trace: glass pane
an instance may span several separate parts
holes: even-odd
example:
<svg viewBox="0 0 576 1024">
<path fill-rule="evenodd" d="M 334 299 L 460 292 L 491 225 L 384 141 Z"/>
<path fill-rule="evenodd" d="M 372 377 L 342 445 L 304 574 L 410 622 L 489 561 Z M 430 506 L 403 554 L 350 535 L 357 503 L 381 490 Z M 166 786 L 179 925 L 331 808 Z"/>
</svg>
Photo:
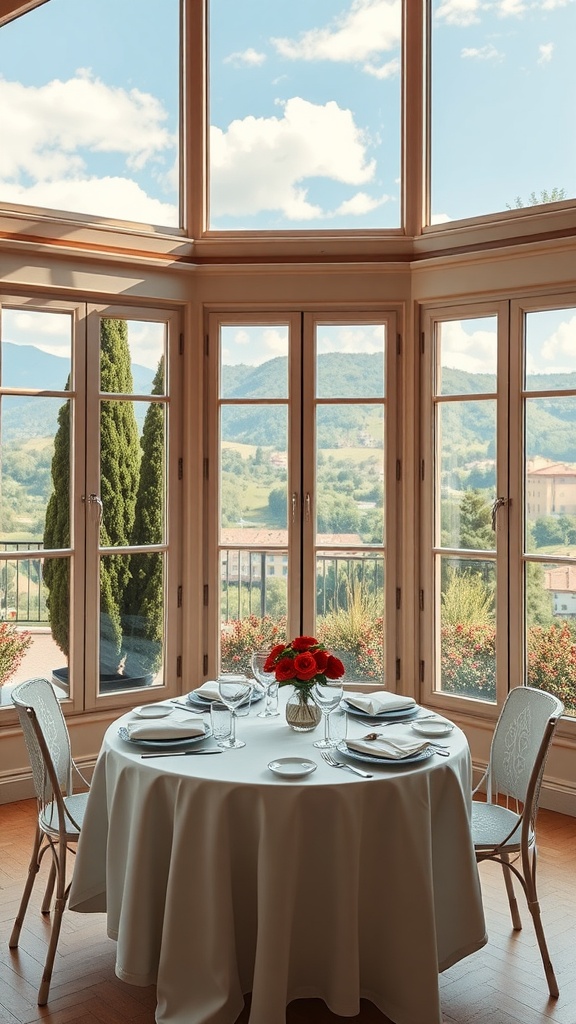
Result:
<svg viewBox="0 0 576 1024">
<path fill-rule="evenodd" d="M 286 543 L 288 508 L 287 459 L 287 408 L 262 404 L 225 406 L 221 410 L 220 522 L 223 529 L 228 528 L 226 544 L 240 543 L 254 546 Z M 283 540 L 274 536 L 282 531 Z M 232 538 L 230 528 L 237 535 Z"/>
<path fill-rule="evenodd" d="M 0 201 L 170 227 L 179 226 L 178 168 L 179 158 L 179 28 L 180 6 L 178 0 L 97 0 L 54 0 L 0 28 L 0 136 L 3 140 L 0 158 Z"/>
<path fill-rule="evenodd" d="M 384 413 L 382 405 L 330 405 L 317 407 L 316 520 L 317 540 L 319 544 L 347 544 L 355 547 L 384 544 Z"/>
<path fill-rule="evenodd" d="M 163 543 L 165 531 L 165 406 L 161 403 L 151 403 L 120 401 L 101 401 L 100 463 L 100 495 L 102 502 L 102 516 L 100 530 L 102 547 L 159 544 Z"/>
<path fill-rule="evenodd" d="M 221 671 L 242 671 L 252 676 L 250 661 L 255 650 L 270 647 L 286 638 L 287 595 L 288 577 L 288 558 L 286 549 L 271 551 L 248 549 L 229 548 L 220 551 L 220 630 Z"/>
<path fill-rule="evenodd" d="M 525 334 L 525 389 L 531 391 L 576 390 L 576 309 L 567 309 L 542 311 L 526 313 L 524 318 Z"/>
<path fill-rule="evenodd" d="M 520 2 L 489 4 L 432 0 L 432 114 L 431 223 L 437 223 L 551 202 L 576 196 L 576 164 L 573 132 L 558 132 L 558 125 L 571 123 L 575 80 L 572 42 L 575 28 L 575 12 L 573 3 L 551 2 L 530 5 Z M 454 146 L 454 131 L 458 132 L 458 146 Z"/>
<path fill-rule="evenodd" d="M 327 550 L 317 555 L 316 563 L 316 635 L 346 666 L 345 682 L 383 682 L 385 669 L 384 599 L 385 565 L 383 555 L 350 554 L 345 552 Z"/>
<path fill-rule="evenodd" d="M 35 543 L 4 542 L 0 546 L 0 551 L 8 556 L 0 560 L 0 706 L 12 706 L 10 697 L 13 686 L 31 677 L 42 676 L 54 682 L 60 695 L 68 695 L 69 609 L 69 581 L 70 563 L 68 558 L 44 559 L 41 554 L 42 541 Z M 39 552 L 38 557 L 16 559 L 10 557 L 10 553 L 31 549 Z"/>
<path fill-rule="evenodd" d="M 436 324 L 435 338 L 436 344 L 436 395 L 462 395 L 496 393 L 497 345 L 497 317 L 485 317 L 441 322 Z"/>
<path fill-rule="evenodd" d="M 61 391 L 66 389 L 71 369 L 71 342 L 72 320 L 69 314 L 3 308 L 0 312 L 2 329 L 1 366 L 1 383 L 4 388 L 32 388 L 50 391 Z M 0 79 L 0 91 L 3 84 Z"/>
<path fill-rule="evenodd" d="M 490 400 L 466 402 L 446 402 L 437 407 L 438 458 L 440 465 L 440 537 L 436 543 L 444 547 L 492 550 L 495 546 L 495 535 L 491 523 L 491 508 L 496 496 L 495 481 L 496 403 Z"/>
<path fill-rule="evenodd" d="M 321 398 L 369 398 L 384 397 L 385 377 L 385 325 L 329 325 L 317 325 L 316 332 L 316 350 L 317 354 L 316 379 L 317 396 Z"/>
<path fill-rule="evenodd" d="M 289 328 L 286 324 L 264 325 L 223 325 L 220 329 L 220 348 L 221 354 L 220 377 L 220 394 L 223 399 L 264 398 L 286 398 L 288 394 L 288 364 Z"/>
<path fill-rule="evenodd" d="M 444 692 L 491 702 L 496 700 L 496 562 L 485 560 L 468 560 L 440 557 L 436 567 L 440 574 L 441 605 L 440 612 L 440 689 Z"/>
<path fill-rule="evenodd" d="M 552 398 L 529 398 L 525 404 L 526 459 L 525 468 L 526 550 L 533 552 L 561 555 L 576 554 L 576 436 L 574 430 L 576 419 L 576 397 L 557 397 Z"/>
<path fill-rule="evenodd" d="M 543 689 L 557 696 L 564 702 L 566 715 L 576 716 L 576 562 L 562 565 L 535 563 L 528 562 L 526 566 L 527 674 L 527 685 Z"/>
<path fill-rule="evenodd" d="M 164 557 L 160 552 L 102 556 L 100 564 L 100 650 L 99 654 L 100 676 L 100 692 L 162 684 L 163 678 L 164 604 Z"/>
<path fill-rule="evenodd" d="M 166 328 L 164 323 L 145 321 L 131 321 L 103 318 L 100 327 L 100 389 L 103 393 L 155 395 L 161 395 L 166 393 L 164 367 Z"/>
<path fill-rule="evenodd" d="M 240 5 L 228 0 L 210 0 L 209 81 L 210 113 L 210 229 L 255 230 L 398 228 L 401 224 L 401 171 L 400 148 L 402 4 L 394 0 L 348 4 L 327 0 L 294 0 L 289 4 L 248 0 Z"/>
<path fill-rule="evenodd" d="M 57 398 L 3 396 L 0 400 L 0 541 L 44 542 L 45 547 L 60 548 L 69 546 L 70 498 L 70 403 Z"/>
</svg>

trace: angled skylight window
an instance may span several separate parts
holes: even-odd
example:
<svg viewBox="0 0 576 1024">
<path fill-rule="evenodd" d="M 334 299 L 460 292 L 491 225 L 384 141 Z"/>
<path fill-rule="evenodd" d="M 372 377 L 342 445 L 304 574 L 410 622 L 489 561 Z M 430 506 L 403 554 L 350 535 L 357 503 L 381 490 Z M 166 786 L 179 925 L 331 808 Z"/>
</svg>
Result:
<svg viewBox="0 0 576 1024">
<path fill-rule="evenodd" d="M 316 230 L 392 229 L 401 227 L 400 145 L 402 0 L 273 0 L 209 0 L 209 121 L 209 227 L 214 230 Z"/>
<path fill-rule="evenodd" d="M 576 146 L 574 128 L 574 103 L 576 95 L 576 65 L 574 59 L 574 40 L 576 36 L 576 0 L 494 0 L 488 4 L 477 0 L 432 0 L 432 121 L 431 220 L 432 224 L 555 202 L 576 197 Z"/>
<path fill-rule="evenodd" d="M 132 221 L 167 228 L 179 227 L 179 0 L 51 0 L 0 27 L 0 203 L 46 208 L 50 210 Z"/>
</svg>

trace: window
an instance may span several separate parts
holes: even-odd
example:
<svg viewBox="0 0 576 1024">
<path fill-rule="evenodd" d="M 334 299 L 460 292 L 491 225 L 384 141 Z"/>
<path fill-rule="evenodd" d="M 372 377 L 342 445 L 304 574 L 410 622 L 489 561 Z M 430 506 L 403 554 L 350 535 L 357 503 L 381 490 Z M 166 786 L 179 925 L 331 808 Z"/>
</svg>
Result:
<svg viewBox="0 0 576 1024">
<path fill-rule="evenodd" d="M 345 230 L 400 227 L 402 217 L 400 155 L 402 6 L 398 0 L 359 0 L 355 3 L 297 0 L 289 4 L 250 0 L 239 5 L 229 0 L 210 0 L 209 164 L 210 228 L 217 230 Z"/>
<path fill-rule="evenodd" d="M 496 703 L 510 686 L 522 683 L 549 690 L 564 700 L 567 715 L 576 715 L 576 636 L 571 612 L 576 594 L 576 486 L 571 483 L 576 471 L 574 424 L 576 417 L 576 376 L 571 366 L 575 342 L 576 308 L 568 306 L 549 308 L 505 302 L 489 311 L 477 308 L 426 311 L 424 319 L 426 389 L 423 442 L 426 459 L 423 522 L 428 523 L 423 565 L 425 607 L 423 650 L 435 652 L 424 666 L 430 698 L 450 695 L 477 702 Z M 571 504 L 559 502 L 559 493 L 571 497 Z"/>
<path fill-rule="evenodd" d="M 16 204 L 175 228 L 180 227 L 179 194 L 179 0 L 50 0 L 0 29 L 0 134 L 3 140 L 0 161 L 0 204 Z"/>
<path fill-rule="evenodd" d="M 317 635 L 344 660 L 349 679 L 381 681 L 394 662 L 395 647 L 386 591 L 394 584 L 394 558 L 386 546 L 385 508 L 394 508 L 394 487 L 390 488 L 387 474 L 395 463 L 395 406 L 386 385 L 393 371 L 396 318 L 393 313 L 353 315 L 288 314 L 228 315 L 213 313 L 209 317 L 212 439 L 209 461 L 219 472 L 210 472 L 211 488 L 210 506 L 219 510 L 210 520 L 218 525 L 208 550 L 218 552 L 218 579 L 207 564 L 210 591 L 218 595 L 212 610 L 213 649 L 218 649 L 221 667 L 247 669 L 254 647 L 302 632 Z"/>
<path fill-rule="evenodd" d="M 175 356 L 176 318 L 165 311 L 100 307 L 51 302 L 31 304 L 7 297 L 1 306 L 0 452 L 1 456 L 0 563 L 0 631 L 5 634 L 4 667 L 11 684 L 39 672 L 48 673 L 76 707 L 93 706 L 108 695 L 144 686 L 165 687 L 169 676 L 174 686 L 179 614 L 177 610 L 179 519 L 177 495 L 178 410 Z M 170 633 L 165 629 L 169 610 L 171 617 Z"/>
<path fill-rule="evenodd" d="M 574 133 L 557 131 L 558 125 L 569 122 L 576 82 L 571 43 L 576 27 L 576 9 L 573 3 L 452 3 L 448 0 L 433 0 L 431 7 L 431 131 L 431 224 L 553 202 L 576 197 Z"/>
</svg>

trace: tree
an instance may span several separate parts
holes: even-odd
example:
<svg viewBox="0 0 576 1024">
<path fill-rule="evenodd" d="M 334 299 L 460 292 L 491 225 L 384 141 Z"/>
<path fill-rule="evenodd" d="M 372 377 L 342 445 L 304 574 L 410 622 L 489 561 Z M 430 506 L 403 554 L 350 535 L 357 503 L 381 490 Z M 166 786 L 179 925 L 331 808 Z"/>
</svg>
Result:
<svg viewBox="0 0 576 1024">
<path fill-rule="evenodd" d="M 156 672 L 161 666 L 164 630 L 163 569 L 163 556 L 158 552 L 132 554 L 130 558 L 130 578 L 124 593 L 122 617 L 124 651 L 126 655 L 124 666 L 124 674 L 134 677 Z M 159 403 L 151 403 L 145 417 L 141 441 L 142 452 L 133 531 L 133 543 L 140 546 L 161 544 L 163 540 L 165 458 L 165 440 L 164 407 Z M 152 395 L 164 394 L 164 360 L 162 356 L 153 382 Z"/>
<path fill-rule="evenodd" d="M 566 190 L 564 188 L 554 187 L 549 191 L 543 188 L 538 196 L 534 190 L 530 195 L 527 202 L 523 201 L 520 196 L 517 196 L 513 206 L 506 204 L 506 209 L 520 209 L 529 206 L 533 206 L 561 201 L 567 198 Z"/>
<path fill-rule="evenodd" d="M 101 546 L 113 548 L 130 544 L 133 529 L 140 457 L 138 430 L 132 403 L 112 398 L 102 400 L 100 419 L 100 490 L 103 508 L 100 535 Z M 129 555 L 104 555 L 100 564 L 100 674 L 115 674 L 119 670 L 122 654 L 121 602 L 129 579 Z M 59 412 L 51 470 L 53 490 L 47 506 L 44 535 L 44 548 L 67 548 L 70 543 L 70 403 L 66 400 Z M 133 393 L 127 323 L 123 320 L 102 319 L 100 330 L 100 391 L 109 395 Z M 69 655 L 69 558 L 45 559 L 43 577 L 48 591 L 47 606 L 53 636 L 65 655 Z"/>
</svg>

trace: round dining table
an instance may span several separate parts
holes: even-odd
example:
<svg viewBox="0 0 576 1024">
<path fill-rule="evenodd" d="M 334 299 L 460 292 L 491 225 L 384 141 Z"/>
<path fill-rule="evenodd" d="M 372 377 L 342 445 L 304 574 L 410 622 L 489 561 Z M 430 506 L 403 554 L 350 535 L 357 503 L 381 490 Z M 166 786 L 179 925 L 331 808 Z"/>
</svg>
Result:
<svg viewBox="0 0 576 1024">
<path fill-rule="evenodd" d="M 295 733 L 285 722 L 282 690 L 279 718 L 259 718 L 256 705 L 248 717 L 238 719 L 237 734 L 247 745 L 210 756 L 141 757 L 145 750 L 118 732 L 135 718 L 130 712 L 108 727 L 95 768 L 79 843 L 69 900 L 71 911 L 107 913 L 107 934 L 116 941 L 116 973 L 125 983 L 157 986 L 157 1024 L 234 1024 L 244 1006 L 244 994 L 251 993 L 249 1024 L 285 1024 L 287 1003 L 300 998 L 321 998 L 336 1015 L 358 1015 L 361 997 L 374 1003 L 394 1024 L 442 1024 L 438 973 L 485 945 L 486 935 L 479 880 L 470 831 L 471 761 L 467 738 L 458 727 L 441 740 L 450 753 L 407 764 L 362 763 L 340 754 L 338 759 L 369 771 L 369 779 L 326 764 L 313 744 L 323 732 Z M 286 756 L 311 760 L 317 767 L 305 777 L 275 775 L 268 763 Z M 349 716 L 349 735 L 363 736 L 368 726 L 360 718 Z"/>
</svg>

